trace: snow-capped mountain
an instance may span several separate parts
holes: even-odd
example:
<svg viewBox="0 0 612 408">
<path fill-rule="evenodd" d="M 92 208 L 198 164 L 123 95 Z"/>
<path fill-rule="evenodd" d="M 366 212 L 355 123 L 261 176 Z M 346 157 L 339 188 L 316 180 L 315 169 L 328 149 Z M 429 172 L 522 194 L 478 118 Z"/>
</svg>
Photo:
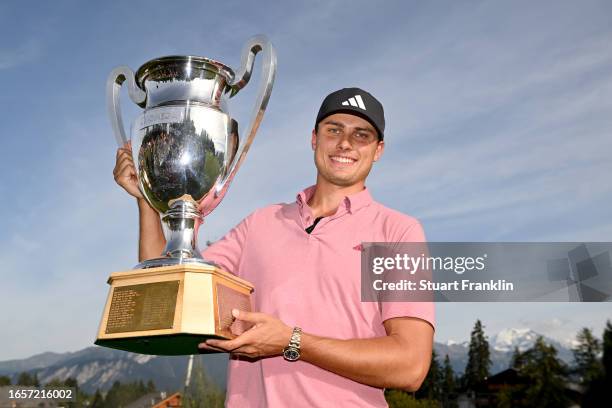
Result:
<svg viewBox="0 0 612 408">
<path fill-rule="evenodd" d="M 519 347 L 519 351 L 524 351 L 531 348 L 540 334 L 530 329 L 524 328 L 508 328 L 502 330 L 498 333 L 488 337 L 489 346 L 492 364 L 490 371 L 494 373 L 505 369 L 509 366 L 515 347 Z M 453 340 L 449 340 L 445 343 L 436 343 L 435 348 L 441 363 L 447 353 L 454 370 L 460 373 L 464 371 L 468 356 L 469 345 L 469 341 L 458 342 Z M 543 336 L 545 342 L 555 347 L 557 351 L 557 356 L 566 363 L 571 363 L 573 359 L 573 355 L 570 347 L 556 340 Z"/>
<path fill-rule="evenodd" d="M 491 337 L 489 341 L 490 347 L 496 350 L 513 353 L 516 346 L 522 352 L 532 347 L 540 334 L 530 329 L 524 328 L 520 329 L 511 328 L 501 330 L 499 333 Z M 567 343 L 563 343 L 549 337 L 543 336 L 545 342 L 550 345 L 554 346 L 557 351 L 558 357 L 567 363 L 572 362 L 573 356 L 571 349 L 573 344 Z"/>
<path fill-rule="evenodd" d="M 489 339 L 489 343 L 490 347 L 498 351 L 513 352 L 516 346 L 522 352 L 532 347 L 539 335 L 532 330 L 526 328 L 522 329 L 508 328 L 509 329 L 504 329 Z M 546 340 L 550 342 L 550 339 Z"/>
</svg>

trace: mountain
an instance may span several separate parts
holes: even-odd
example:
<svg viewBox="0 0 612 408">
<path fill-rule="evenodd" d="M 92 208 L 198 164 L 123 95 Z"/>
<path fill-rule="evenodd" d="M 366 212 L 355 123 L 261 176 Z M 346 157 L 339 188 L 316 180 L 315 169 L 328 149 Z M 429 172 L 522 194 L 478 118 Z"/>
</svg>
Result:
<svg viewBox="0 0 612 408">
<path fill-rule="evenodd" d="M 33 370 L 49 366 L 63 359 L 64 354 L 49 352 L 38 354 L 25 359 L 17 360 L 11 360 L 0 362 L 0 375 L 15 372 L 20 372 Z"/>
<path fill-rule="evenodd" d="M 513 352 L 516 346 L 521 352 L 530 348 L 535 342 L 538 336 L 537 333 L 529 329 L 518 329 L 510 328 L 508 329 L 504 329 L 495 335 L 491 336 L 489 340 L 490 347 L 496 350 L 504 352 Z"/>
<path fill-rule="evenodd" d="M 515 347 L 518 347 L 520 351 L 524 351 L 532 347 L 536 340 L 539 334 L 529 329 L 518 329 L 511 328 L 502 330 L 498 333 L 489 337 L 488 339 L 490 351 L 490 356 L 492 363 L 490 369 L 491 374 L 504 370 L 509 366 Z M 446 343 L 435 343 L 434 347 L 439 357 L 441 363 L 447 353 L 448 354 L 455 373 L 463 373 L 468 360 L 469 342 L 465 341 L 460 343 L 451 340 Z M 571 363 L 573 360 L 573 355 L 570 347 L 556 340 L 543 336 L 545 342 L 554 346 L 557 350 L 557 356 L 566 363 Z"/>
<path fill-rule="evenodd" d="M 111 387 L 114 381 L 128 382 L 138 380 L 145 382 L 152 380 L 158 389 L 171 392 L 181 389 L 184 383 L 188 360 L 188 356 L 155 356 L 130 353 L 96 346 L 69 353 L 43 353 L 25 359 L 0 362 L 0 375 L 10 375 L 14 384 L 19 373 L 25 371 L 36 372 L 41 383 L 45 383 L 55 378 L 62 380 L 73 376 L 85 392 L 92 393 L 97 389 L 106 390 Z M 522 352 L 533 345 L 539 334 L 529 329 L 505 329 L 489 337 L 490 350 L 492 363 L 490 372 L 495 373 L 508 368 L 515 346 Z M 441 363 L 447 353 L 456 374 L 462 374 L 467 363 L 469 343 L 448 341 L 447 343 L 435 343 L 434 347 Z M 227 354 L 209 354 L 199 356 L 206 372 L 213 381 L 224 390 L 226 386 Z M 561 359 L 567 363 L 571 363 L 572 359 L 571 349 L 555 340 L 544 337 L 546 342 L 555 346 Z"/>
<path fill-rule="evenodd" d="M 63 380 L 69 377 L 76 378 L 81 388 L 88 393 L 93 393 L 97 389 L 106 390 L 110 388 L 115 381 L 126 382 L 141 380 L 145 382 L 152 380 L 158 389 L 171 392 L 180 389 L 184 384 L 189 356 L 154 356 L 131 353 L 100 347 L 89 347 L 79 351 L 70 353 L 44 353 L 21 360 L 15 360 L 0 362 L 0 375 L 10 375 L 14 384 L 19 373 L 25 371 L 36 372 L 40 382 L 44 384 L 55 378 Z M 226 377 L 227 355 L 223 354 L 198 355 L 208 376 L 223 390 L 226 386 Z"/>
<path fill-rule="evenodd" d="M 524 351 L 532 347 L 536 340 L 539 334 L 529 329 L 511 329 L 504 329 L 497 334 L 491 337 L 490 342 L 491 347 L 499 351 L 513 353 L 515 347 L 518 347 L 519 351 Z M 555 347 L 557 351 L 557 356 L 566 363 L 571 363 L 573 360 L 573 355 L 570 345 L 562 343 L 554 339 L 544 336 L 543 336 L 546 343 Z"/>
</svg>

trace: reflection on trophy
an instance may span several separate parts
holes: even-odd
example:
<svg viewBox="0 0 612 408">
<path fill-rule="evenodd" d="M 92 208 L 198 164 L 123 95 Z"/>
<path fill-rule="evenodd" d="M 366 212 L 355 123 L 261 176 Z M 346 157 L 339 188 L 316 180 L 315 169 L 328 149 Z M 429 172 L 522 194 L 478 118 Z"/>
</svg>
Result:
<svg viewBox="0 0 612 408">
<path fill-rule="evenodd" d="M 209 338 L 232 338 L 243 330 L 230 314 L 232 309 L 251 310 L 250 293 L 254 290 L 251 284 L 223 270 L 213 263 L 202 258 L 197 242 L 198 229 L 204 217 L 214 210 L 223 198 L 253 140 L 270 97 L 276 69 L 276 56 L 273 46 L 264 36 L 255 36 L 247 42 L 242 54 L 240 70 L 236 73 L 226 65 L 207 58 L 191 56 L 173 56 L 154 59 L 141 66 L 135 74 L 129 67 L 121 66 L 112 71 L 107 82 L 107 105 L 117 142 L 121 146 L 127 142 L 119 104 L 119 91 L 125 81 L 131 99 L 145 111 L 134 121 L 131 132 L 132 152 L 142 193 L 151 206 L 160 212 L 167 245 L 159 258 L 144 261 L 129 271 L 112 273 L 107 281 L 111 286 L 96 341 L 98 345 L 146 354 L 171 355 L 195 354 L 199 352 L 197 345 Z M 260 51 L 263 55 L 260 85 L 252 117 L 244 138 L 238 137 L 238 124 L 229 114 L 227 104 L 250 80 L 256 56 Z"/>
</svg>

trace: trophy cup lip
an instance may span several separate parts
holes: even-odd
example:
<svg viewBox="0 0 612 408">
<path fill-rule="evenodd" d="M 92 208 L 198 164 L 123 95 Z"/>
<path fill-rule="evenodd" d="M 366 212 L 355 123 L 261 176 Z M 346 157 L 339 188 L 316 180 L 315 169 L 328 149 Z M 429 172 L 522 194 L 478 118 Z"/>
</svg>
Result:
<svg viewBox="0 0 612 408">
<path fill-rule="evenodd" d="M 222 75 L 226 78 L 227 82 L 230 82 L 235 76 L 234 71 L 228 66 L 216 60 L 204 57 L 189 55 L 171 55 L 156 58 L 148 61 L 141 65 L 136 72 L 135 76 L 137 84 L 140 88 L 144 89 L 144 82 L 148 75 L 159 65 L 175 62 L 180 63 L 186 63 L 186 62 L 198 64 L 205 68 Z"/>
</svg>

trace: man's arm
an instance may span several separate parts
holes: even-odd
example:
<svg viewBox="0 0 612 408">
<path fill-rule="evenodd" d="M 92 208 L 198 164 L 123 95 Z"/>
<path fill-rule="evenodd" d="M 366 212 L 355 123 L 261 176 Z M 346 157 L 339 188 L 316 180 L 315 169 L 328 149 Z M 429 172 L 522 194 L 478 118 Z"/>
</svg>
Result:
<svg viewBox="0 0 612 408">
<path fill-rule="evenodd" d="M 138 184 L 137 176 L 131 153 L 131 146 L 129 142 L 117 150 L 116 163 L 113 171 L 113 175 L 116 183 L 124 189 L 129 194 L 137 199 L 139 214 L 139 261 L 154 258 L 160 256 L 165 246 L 165 242 L 158 213 L 147 203 L 139 189 Z"/>
<path fill-rule="evenodd" d="M 149 259 L 160 257 L 165 246 L 166 242 L 162 229 L 158 212 L 149 205 L 144 198 L 142 198 L 137 200 L 139 213 L 139 262 Z"/>
<path fill-rule="evenodd" d="M 382 388 L 398 388 L 410 391 L 416 391 L 426 377 L 431 360 L 433 339 L 433 328 L 425 321 L 414 318 L 393 318 L 383 322 L 388 336 L 378 338 L 341 340 L 319 337 L 307 334 L 302 334 L 301 349 L 301 356 L 303 360 L 347 378 L 372 386 Z"/>
<path fill-rule="evenodd" d="M 384 325 L 387 335 L 382 337 L 366 339 L 354 339 L 344 340 L 320 337 L 306 333 L 302 333 L 301 346 L 301 359 L 314 365 L 355 381 L 368 385 L 381 388 L 398 388 L 414 391 L 419 388 L 428 371 L 431 360 L 433 339 L 433 327 L 422 319 L 405 317 L 398 317 L 385 320 Z M 280 355 L 289 342 L 292 329 L 277 318 L 263 313 L 243 312 L 234 311 L 234 316 L 238 319 L 254 323 L 253 327 L 233 340 L 209 340 L 199 346 L 204 349 L 216 349 L 253 358 Z"/>
</svg>

